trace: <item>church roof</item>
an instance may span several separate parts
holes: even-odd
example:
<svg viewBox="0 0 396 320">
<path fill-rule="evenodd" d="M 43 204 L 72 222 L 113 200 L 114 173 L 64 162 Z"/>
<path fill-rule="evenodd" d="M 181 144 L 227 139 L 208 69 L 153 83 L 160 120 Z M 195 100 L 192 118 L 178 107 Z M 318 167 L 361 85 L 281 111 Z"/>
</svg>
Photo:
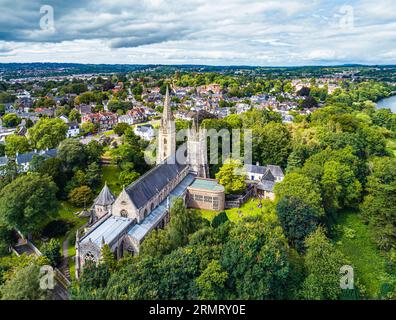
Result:
<svg viewBox="0 0 396 320">
<path fill-rule="evenodd" d="M 133 220 L 128 218 L 121 217 L 115 216 L 109 216 L 108 218 L 91 230 L 80 240 L 82 244 L 92 242 L 100 248 L 103 246 L 103 242 L 107 244 L 112 245 L 114 241 L 118 240 L 121 234 L 127 231 L 131 224 L 133 224 Z"/>
<path fill-rule="evenodd" d="M 94 205 L 101 205 L 103 206 L 110 205 L 115 201 L 115 197 L 110 190 L 107 185 L 107 182 L 105 185 L 94 202 Z"/>
<path fill-rule="evenodd" d="M 142 207 L 153 197 L 159 192 L 172 180 L 178 176 L 183 169 L 185 169 L 186 165 L 184 165 L 177 163 L 172 164 L 164 163 L 158 165 L 149 171 L 144 175 L 134 182 L 128 187 L 125 190 L 131 200 L 138 209 Z"/>
<path fill-rule="evenodd" d="M 195 175 L 190 173 L 170 192 L 169 197 L 169 202 L 168 198 L 164 200 L 145 218 L 141 224 L 136 224 L 128 231 L 128 235 L 139 242 L 141 242 L 148 233 L 162 220 L 168 209 L 168 203 L 171 204 L 174 198 L 180 197 L 184 193 L 188 187 L 193 182 L 196 177 Z"/>
</svg>

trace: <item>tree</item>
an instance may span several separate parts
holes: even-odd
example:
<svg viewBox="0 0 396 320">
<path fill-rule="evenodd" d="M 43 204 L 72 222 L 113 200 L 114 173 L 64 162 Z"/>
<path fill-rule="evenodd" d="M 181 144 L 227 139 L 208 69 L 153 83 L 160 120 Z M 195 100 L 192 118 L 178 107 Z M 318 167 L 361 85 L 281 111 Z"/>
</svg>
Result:
<svg viewBox="0 0 396 320">
<path fill-rule="evenodd" d="M 0 117 L 1 117 L 5 114 L 6 108 L 4 104 L 0 104 Z"/>
<path fill-rule="evenodd" d="M 126 163 L 122 163 L 121 166 L 122 170 L 119 175 L 119 179 L 123 185 L 127 186 L 129 185 L 140 177 L 140 174 L 134 170 L 134 164 L 129 162 L 124 162 Z"/>
<path fill-rule="evenodd" d="M 220 263 L 224 271 L 228 273 L 228 277 L 227 286 L 230 291 L 230 296 L 226 299 L 281 299 L 285 295 L 284 288 L 288 276 L 289 268 L 286 256 L 286 244 L 280 228 L 267 223 L 264 223 L 258 220 L 243 221 L 230 230 L 229 240 L 225 243 L 221 253 Z"/>
<path fill-rule="evenodd" d="M 276 207 L 277 214 L 281 225 L 290 244 L 300 252 L 304 250 L 304 240 L 309 234 L 316 230 L 319 222 L 320 212 L 316 209 L 310 207 L 297 198 L 291 197 L 283 197 L 278 203 Z"/>
<path fill-rule="evenodd" d="M 15 127 L 22 122 L 21 121 L 21 120 L 16 114 L 12 113 L 8 113 L 10 114 L 5 114 L 2 119 L 2 125 L 5 127 L 12 128 L 10 127 Z"/>
<path fill-rule="evenodd" d="M 86 134 L 92 134 L 96 132 L 97 130 L 97 128 L 94 123 L 90 122 L 84 122 L 83 124 L 82 122 L 81 128 L 85 135 Z"/>
<path fill-rule="evenodd" d="M 119 136 L 122 136 L 129 127 L 130 126 L 126 123 L 119 123 L 113 128 L 115 129 L 113 129 L 115 133 Z"/>
<path fill-rule="evenodd" d="M 390 250 L 396 246 L 396 169 L 396 158 L 383 157 L 383 158 L 374 158 L 370 164 L 371 171 L 367 183 L 367 193 L 360 207 L 364 219 L 368 222 L 370 227 L 373 231 L 372 233 L 375 241 L 380 248 L 386 250 Z"/>
<path fill-rule="evenodd" d="M 110 278 L 111 273 L 108 264 L 101 264 L 97 265 L 92 262 L 84 265 L 84 269 L 78 281 L 73 281 L 70 290 L 71 300 L 87 300 L 104 299 L 105 297 L 103 291 L 107 284 Z"/>
<path fill-rule="evenodd" d="M 101 252 L 101 263 L 108 267 L 110 271 L 110 272 L 114 272 L 116 270 L 117 266 L 117 261 L 116 261 L 114 253 L 112 252 L 108 244 L 106 244 L 102 247 Z"/>
<path fill-rule="evenodd" d="M 97 141 L 96 140 L 92 140 L 86 145 L 85 146 L 85 151 L 87 155 L 89 164 L 90 163 L 95 162 L 99 162 L 102 155 L 104 151 L 104 147 Z"/>
<path fill-rule="evenodd" d="M 293 172 L 294 173 L 287 174 L 282 182 L 276 184 L 275 189 L 276 201 L 278 202 L 285 197 L 297 199 L 303 203 L 317 212 L 319 216 L 323 215 L 322 200 L 320 191 L 316 184 L 315 184 L 307 177 L 301 173 Z"/>
<path fill-rule="evenodd" d="M 0 295 L 2 300 L 44 300 L 50 298 L 50 294 L 48 290 L 44 290 L 40 288 L 40 278 L 41 278 L 39 265 L 36 263 L 32 263 L 27 266 L 13 273 L 12 277 L 3 284 L 0 288 Z"/>
<path fill-rule="evenodd" d="M 78 111 L 77 109 L 72 109 L 69 114 L 69 120 L 72 121 L 80 122 L 81 120 L 81 115 Z"/>
<path fill-rule="evenodd" d="M 287 164 L 287 160 L 291 151 L 291 136 L 289 131 L 283 124 L 272 122 L 262 127 L 255 126 L 253 130 L 253 157 L 262 163 L 267 164 L 278 165 L 285 168 Z"/>
<path fill-rule="evenodd" d="M 219 183 L 225 187 L 225 192 L 228 194 L 236 194 L 241 192 L 247 188 L 245 182 L 246 178 L 246 174 L 243 170 L 243 166 L 240 161 L 231 159 L 227 159 L 216 175 L 216 179 L 220 182 Z"/>
<path fill-rule="evenodd" d="M 63 164 L 61 160 L 57 158 L 42 159 L 35 165 L 34 163 L 36 159 L 40 159 L 39 156 L 34 156 L 31 163 L 31 170 L 36 172 L 42 175 L 46 174 L 46 175 L 50 176 L 57 186 L 58 188 L 58 196 L 62 195 L 65 187 L 67 178 L 63 168 Z"/>
<path fill-rule="evenodd" d="M 8 157 L 9 156 L 14 156 L 18 153 L 22 154 L 28 152 L 30 149 L 30 145 L 28 140 L 25 136 L 21 136 L 14 134 L 6 137 L 5 151 Z"/>
<path fill-rule="evenodd" d="M 73 189 L 69 194 L 69 200 L 74 206 L 79 207 L 86 207 L 86 205 L 91 203 L 93 199 L 93 193 L 91 189 L 87 186 L 83 186 Z"/>
<path fill-rule="evenodd" d="M 195 210 L 186 208 L 181 198 L 177 198 L 173 203 L 170 210 L 171 221 L 170 221 L 168 230 L 170 239 L 172 243 L 174 248 L 176 248 L 188 242 L 188 236 L 197 230 L 202 222 L 202 218 L 200 216 Z"/>
<path fill-rule="evenodd" d="M 60 264 L 62 259 L 61 252 L 61 247 L 59 241 L 55 239 L 51 239 L 51 240 L 43 245 L 41 249 L 42 254 L 48 259 L 51 265 L 51 266 L 56 267 Z"/>
<path fill-rule="evenodd" d="M 51 119 L 46 118 L 42 118 L 31 128 L 28 130 L 28 134 L 33 145 L 38 149 L 42 150 L 48 148 L 50 149 L 55 148 L 59 145 L 60 142 L 66 138 L 66 133 L 68 129 L 67 124 L 59 118 Z"/>
<path fill-rule="evenodd" d="M 67 139 L 60 144 L 58 150 L 58 156 L 65 164 L 68 169 L 71 170 L 75 168 L 81 168 L 86 166 L 86 162 L 87 156 L 86 158 L 85 148 L 83 144 L 77 140 L 71 139 Z"/>
<path fill-rule="evenodd" d="M 213 228 L 217 228 L 218 227 L 224 223 L 227 223 L 225 222 L 229 221 L 228 217 L 225 211 L 222 211 L 214 217 L 211 223 L 211 225 Z"/>
<path fill-rule="evenodd" d="M 304 97 L 306 98 L 302 101 L 301 106 L 302 109 L 309 109 L 314 108 L 318 106 L 318 104 L 315 98 L 311 96 L 307 96 L 309 97 Z"/>
<path fill-rule="evenodd" d="M 195 281 L 197 285 L 199 291 L 198 298 L 204 300 L 210 300 L 221 299 L 223 296 L 225 287 L 225 283 L 228 277 L 227 272 L 223 271 L 221 266 L 219 262 L 214 260 L 209 263 L 207 267 L 202 273 Z"/>
<path fill-rule="evenodd" d="M 308 237 L 305 242 L 307 249 L 304 262 L 308 273 L 308 275 L 303 284 L 301 294 L 304 299 L 317 300 L 334 300 L 339 298 L 341 293 L 340 282 L 340 268 L 347 262 L 344 256 L 326 237 L 323 229 L 320 227 Z"/>
<path fill-rule="evenodd" d="M 55 215 L 57 211 L 57 204 L 56 193 L 58 188 L 49 176 L 33 173 L 28 175 L 19 177 L 3 188 L 0 192 L 0 223 L 10 228 L 15 228 L 26 234 L 32 232 L 38 231 L 42 225 L 42 221 Z"/>
<path fill-rule="evenodd" d="M 100 167 L 96 162 L 92 162 L 94 163 L 89 164 L 85 175 L 85 180 L 90 187 L 95 189 L 100 183 L 102 179 L 102 172 Z"/>
</svg>

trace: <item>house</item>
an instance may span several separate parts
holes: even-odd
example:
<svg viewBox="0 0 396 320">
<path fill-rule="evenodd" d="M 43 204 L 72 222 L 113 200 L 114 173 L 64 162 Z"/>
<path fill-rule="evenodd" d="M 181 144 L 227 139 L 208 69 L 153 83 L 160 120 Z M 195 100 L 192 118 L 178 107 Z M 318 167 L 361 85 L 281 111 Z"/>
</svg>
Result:
<svg viewBox="0 0 396 320">
<path fill-rule="evenodd" d="M 136 126 L 134 130 L 134 133 L 143 139 L 149 141 L 155 138 L 155 132 L 152 126 L 153 125 L 148 124 L 146 125 Z"/>
<path fill-rule="evenodd" d="M 130 125 L 143 122 L 147 120 L 147 117 L 143 109 L 141 108 L 137 108 L 135 109 L 129 110 L 126 115 L 119 116 L 118 118 L 118 122 L 121 123 L 126 123 Z"/>
<path fill-rule="evenodd" d="M 34 150 L 34 151 L 22 154 L 16 154 L 15 161 L 18 167 L 18 171 L 21 172 L 27 172 L 30 168 L 30 164 L 34 156 L 41 156 L 45 158 L 52 158 L 56 157 L 57 153 L 57 149 L 49 149 L 40 151 Z"/>
<path fill-rule="evenodd" d="M 66 135 L 67 138 L 75 137 L 79 135 L 80 134 L 80 130 L 79 126 L 77 122 L 69 122 L 68 124 L 67 122 L 68 128 Z"/>
<path fill-rule="evenodd" d="M 76 107 L 76 108 L 79 112 L 81 115 L 85 115 L 93 113 L 92 112 L 92 106 L 90 105 L 82 104 Z"/>
<path fill-rule="evenodd" d="M 83 115 L 82 119 L 82 123 L 89 122 L 90 122 L 99 126 L 100 130 L 107 130 L 112 129 L 114 125 L 118 124 L 118 118 L 116 114 L 109 112 L 102 112 L 98 113 L 88 114 Z"/>
<path fill-rule="evenodd" d="M 63 115 L 62 115 L 58 117 L 60 119 L 66 123 L 66 124 L 69 123 L 69 120 L 67 116 Z"/>
<path fill-rule="evenodd" d="M 282 181 L 284 178 L 284 174 L 282 170 L 279 166 L 274 165 L 260 166 L 258 162 L 256 165 L 245 165 L 245 170 L 247 175 L 247 179 L 255 184 L 256 192 L 257 196 L 261 198 L 274 200 L 275 196 L 274 189 L 275 184 Z"/>
</svg>

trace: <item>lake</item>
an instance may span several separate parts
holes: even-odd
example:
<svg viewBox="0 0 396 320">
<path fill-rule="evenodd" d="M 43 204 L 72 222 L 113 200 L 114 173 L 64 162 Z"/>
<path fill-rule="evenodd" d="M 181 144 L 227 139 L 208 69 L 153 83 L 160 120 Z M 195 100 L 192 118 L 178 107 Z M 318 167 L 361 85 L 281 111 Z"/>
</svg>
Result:
<svg viewBox="0 0 396 320">
<path fill-rule="evenodd" d="M 377 104 L 377 108 L 383 109 L 381 108 L 387 108 L 391 109 L 393 113 L 396 113 L 396 95 L 380 100 Z"/>
</svg>

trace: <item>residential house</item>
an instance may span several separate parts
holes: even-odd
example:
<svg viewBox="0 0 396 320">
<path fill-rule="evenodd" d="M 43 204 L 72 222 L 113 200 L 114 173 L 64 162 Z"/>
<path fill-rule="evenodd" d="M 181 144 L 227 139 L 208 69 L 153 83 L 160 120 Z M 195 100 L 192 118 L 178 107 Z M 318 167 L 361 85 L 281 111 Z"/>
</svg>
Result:
<svg viewBox="0 0 396 320">
<path fill-rule="evenodd" d="M 116 114 L 109 112 L 101 112 L 99 113 L 87 114 L 83 115 L 82 119 L 82 123 L 89 122 L 93 123 L 99 126 L 100 130 L 107 130 L 112 129 L 114 125 L 118 124 L 118 119 L 117 114 Z"/>
<path fill-rule="evenodd" d="M 153 125 L 147 124 L 146 125 L 136 126 L 134 130 L 134 133 L 143 139 L 149 141 L 155 138 L 155 132 L 152 126 Z"/>
</svg>

